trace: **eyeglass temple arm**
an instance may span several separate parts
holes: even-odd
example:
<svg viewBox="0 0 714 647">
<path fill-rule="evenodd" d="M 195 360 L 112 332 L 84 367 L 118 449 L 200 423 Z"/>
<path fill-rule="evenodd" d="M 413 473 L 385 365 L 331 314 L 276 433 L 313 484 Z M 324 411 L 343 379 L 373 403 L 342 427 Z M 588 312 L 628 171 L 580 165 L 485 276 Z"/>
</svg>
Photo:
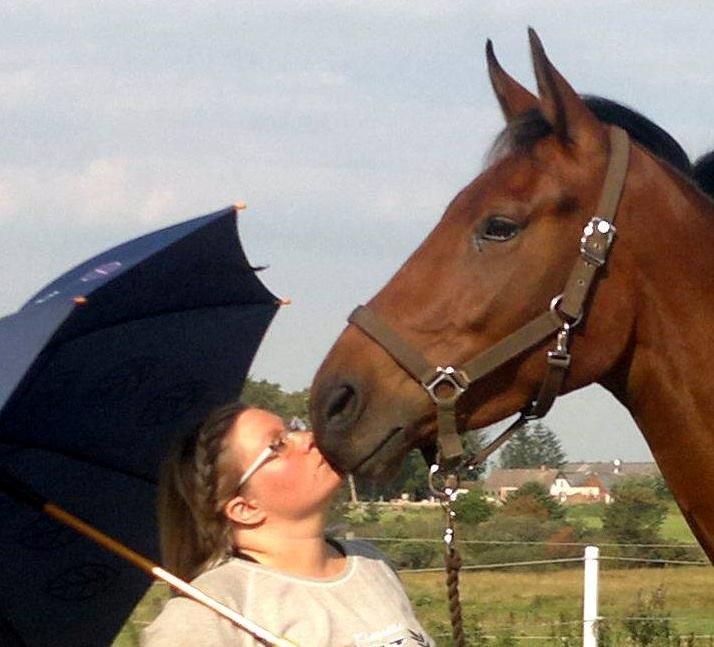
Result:
<svg viewBox="0 0 714 647">
<path fill-rule="evenodd" d="M 236 489 L 239 489 L 271 456 L 274 450 L 270 447 L 266 447 L 243 474 L 238 483 Z"/>
</svg>

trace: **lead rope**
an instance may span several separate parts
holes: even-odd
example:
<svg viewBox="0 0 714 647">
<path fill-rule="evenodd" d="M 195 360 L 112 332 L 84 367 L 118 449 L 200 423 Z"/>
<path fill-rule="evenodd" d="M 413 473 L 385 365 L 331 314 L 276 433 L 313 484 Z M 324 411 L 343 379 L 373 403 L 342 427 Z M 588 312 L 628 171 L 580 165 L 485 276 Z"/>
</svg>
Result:
<svg viewBox="0 0 714 647">
<path fill-rule="evenodd" d="M 430 467 L 428 480 L 430 489 L 439 500 L 445 515 L 445 529 L 444 533 L 445 553 L 444 559 L 446 574 L 447 595 L 453 642 L 454 647 L 466 647 L 459 590 L 459 574 L 462 564 L 462 559 L 455 545 L 455 530 L 454 523 L 456 514 L 450 505 L 456 500 L 459 481 L 457 473 L 451 473 L 446 476 L 443 488 L 437 488 L 434 483 L 434 478 L 438 473 L 440 468 L 438 464 L 434 464 Z"/>
</svg>

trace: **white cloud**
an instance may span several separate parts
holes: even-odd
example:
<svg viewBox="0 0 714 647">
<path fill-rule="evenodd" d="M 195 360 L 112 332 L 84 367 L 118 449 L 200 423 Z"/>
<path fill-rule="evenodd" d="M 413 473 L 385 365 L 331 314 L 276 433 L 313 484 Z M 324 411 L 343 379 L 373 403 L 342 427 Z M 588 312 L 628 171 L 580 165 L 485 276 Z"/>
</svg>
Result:
<svg viewBox="0 0 714 647">
<path fill-rule="evenodd" d="M 110 225 L 118 228 L 162 226 L 173 215 L 172 210 L 175 206 L 174 190 L 161 187 L 160 173 L 152 175 L 146 172 L 145 165 L 135 165 L 128 158 L 97 158 L 75 173 L 57 167 L 43 168 L 17 168 L 0 170 L 0 222 L 27 218 L 29 214 L 44 226 L 66 227 L 68 217 L 73 227 L 100 228 Z M 111 225 L 112 221 L 121 225 Z"/>
<path fill-rule="evenodd" d="M 149 223 L 159 221 L 168 217 L 172 214 L 176 212 L 177 202 L 176 196 L 174 191 L 169 189 L 153 189 L 145 199 L 142 207 L 140 208 L 139 213 L 144 221 Z"/>
<path fill-rule="evenodd" d="M 128 160 L 121 158 L 93 160 L 79 176 L 65 178 L 68 196 L 76 195 L 78 200 L 75 210 L 79 207 L 79 213 L 85 215 L 89 213 L 104 213 L 113 214 L 126 206 L 128 196 Z"/>
</svg>

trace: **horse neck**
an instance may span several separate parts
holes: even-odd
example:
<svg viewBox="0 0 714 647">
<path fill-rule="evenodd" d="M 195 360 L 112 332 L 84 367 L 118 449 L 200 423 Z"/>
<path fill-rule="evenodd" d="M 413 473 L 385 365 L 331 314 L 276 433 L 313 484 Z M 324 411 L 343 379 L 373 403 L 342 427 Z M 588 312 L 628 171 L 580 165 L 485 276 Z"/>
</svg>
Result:
<svg viewBox="0 0 714 647">
<path fill-rule="evenodd" d="M 623 198 L 623 214 L 631 214 L 621 223 L 622 241 L 630 252 L 633 297 L 636 303 L 634 342 L 622 397 L 644 435 L 663 474 L 691 526 L 710 558 L 714 561 L 714 509 L 709 498 L 714 490 L 714 406 L 709 379 L 714 363 L 714 344 L 711 339 L 714 328 L 714 204 L 688 182 L 639 150 L 636 169 L 644 171 L 631 179 L 638 190 Z"/>
</svg>

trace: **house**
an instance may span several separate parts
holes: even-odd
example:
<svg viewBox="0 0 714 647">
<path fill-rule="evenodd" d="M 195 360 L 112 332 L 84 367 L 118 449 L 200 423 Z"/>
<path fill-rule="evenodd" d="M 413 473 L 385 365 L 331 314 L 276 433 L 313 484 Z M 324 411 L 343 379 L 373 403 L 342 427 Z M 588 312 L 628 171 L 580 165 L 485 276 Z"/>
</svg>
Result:
<svg viewBox="0 0 714 647">
<path fill-rule="evenodd" d="M 660 476 L 661 472 L 655 462 L 626 462 L 616 459 L 610 462 L 567 462 L 560 469 L 575 486 L 593 488 L 586 491 L 574 492 L 568 496 L 568 502 L 574 503 L 578 502 L 601 501 L 608 503 L 612 501 L 611 491 L 613 486 L 620 480 L 627 477 L 640 475 L 649 476 Z M 595 489 L 599 490 L 598 494 L 594 494 Z"/>
<path fill-rule="evenodd" d="M 570 485 L 570 488 L 560 500 L 561 502 L 574 503 L 588 503 L 601 502 L 610 503 L 611 499 L 608 486 L 606 486 L 604 481 L 599 474 L 591 472 L 563 472 L 564 477 Z"/>
<path fill-rule="evenodd" d="M 483 490 L 486 497 L 496 501 L 505 501 L 509 494 L 515 491 L 527 482 L 536 482 L 542 485 L 553 496 L 560 499 L 560 494 L 568 488 L 568 483 L 559 475 L 561 470 L 543 467 L 536 469 L 496 469 L 491 471 L 483 483 Z"/>
<path fill-rule="evenodd" d="M 652 462 L 625 462 L 618 459 L 608 462 L 567 462 L 561 466 L 561 470 L 565 473 L 595 473 L 603 475 L 610 474 L 625 476 L 640 475 L 659 476 L 661 473 L 656 463 Z"/>
<path fill-rule="evenodd" d="M 493 469 L 483 483 L 484 494 L 493 501 L 505 501 L 509 494 L 515 491 L 527 482 L 538 482 L 556 499 L 562 503 L 582 503 L 601 502 L 610 503 L 612 499 L 611 490 L 615 483 L 625 477 L 635 475 L 645 475 L 656 476 L 661 474 L 655 463 L 626 463 L 619 460 L 609 462 L 567 462 L 559 469 L 542 467 L 538 469 Z"/>
</svg>

